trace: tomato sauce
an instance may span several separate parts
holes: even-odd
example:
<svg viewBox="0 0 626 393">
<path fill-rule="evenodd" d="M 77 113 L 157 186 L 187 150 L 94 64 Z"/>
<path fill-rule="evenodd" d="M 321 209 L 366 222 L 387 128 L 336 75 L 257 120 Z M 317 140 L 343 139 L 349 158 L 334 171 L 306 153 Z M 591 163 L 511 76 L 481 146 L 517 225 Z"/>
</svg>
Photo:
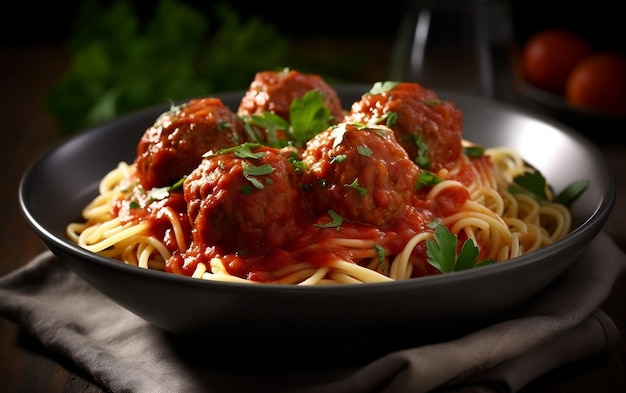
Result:
<svg viewBox="0 0 626 393">
<path fill-rule="evenodd" d="M 429 209 L 414 207 L 406 210 L 406 214 L 392 227 L 384 229 L 356 223 L 344 222 L 337 227 L 327 228 L 320 227 L 329 219 L 311 217 L 297 229 L 298 235 L 294 242 L 281 248 L 274 248 L 252 254 L 224 251 L 219 245 L 204 243 L 195 243 L 183 253 L 177 251 L 175 241 L 167 241 L 168 238 L 173 240 L 169 226 L 169 221 L 164 219 L 159 209 L 167 207 L 177 210 L 182 223 L 188 218 L 180 194 L 170 194 L 175 203 L 155 203 L 151 205 L 151 214 L 139 216 L 135 219 L 151 221 L 151 233 L 155 236 L 166 239 L 166 245 L 173 255 L 167 262 L 167 271 L 191 276 L 200 262 L 209 265 L 211 258 L 222 258 L 229 274 L 260 282 L 266 282 L 278 279 L 273 273 L 279 270 L 298 263 L 307 263 L 313 267 L 327 266 L 334 261 L 341 260 L 359 262 L 348 248 L 333 246 L 332 239 L 361 239 L 382 246 L 394 255 L 400 253 L 408 241 L 417 233 L 429 230 L 427 226 L 434 218 L 454 213 L 467 198 L 467 194 L 461 187 L 444 193 L 446 196 L 431 204 Z M 415 276 L 426 274 L 437 274 L 436 270 L 426 263 L 426 248 L 419 245 L 413 252 L 414 264 L 422 265 L 413 272 Z M 185 224 L 186 229 L 191 233 L 191 225 Z M 283 232 L 294 229 L 284 228 Z"/>
<path fill-rule="evenodd" d="M 201 262 L 209 271 L 212 258 L 219 258 L 230 275 L 259 282 L 276 281 L 292 265 L 305 263 L 314 268 L 328 266 L 338 260 L 367 264 L 377 257 L 378 245 L 392 257 L 402 252 L 407 242 L 416 234 L 433 230 L 429 226 L 434 220 L 456 213 L 470 197 L 467 189 L 461 186 L 444 188 L 434 201 L 426 198 L 432 186 L 419 184 L 423 171 L 456 168 L 455 179 L 464 184 L 471 184 L 475 175 L 470 166 L 461 163 L 460 112 L 449 102 L 441 101 L 431 92 L 416 84 L 400 84 L 397 90 L 377 96 L 371 95 L 353 107 L 349 116 L 352 120 L 386 116 L 383 107 L 397 111 L 399 128 L 380 124 L 342 122 L 312 136 L 304 146 L 289 151 L 246 141 L 240 120 L 217 100 L 196 100 L 162 117 L 147 130 L 138 147 L 136 181 L 125 196 L 114 203 L 113 213 L 124 222 L 149 222 L 151 235 L 162 240 L 172 255 L 166 262 L 165 271 L 192 276 Z M 307 93 L 313 80 L 332 102 L 333 112 L 339 117 L 336 98 L 318 79 L 304 78 L 290 72 L 277 79 L 266 75 L 258 77 L 239 110 L 256 112 L 260 97 L 255 92 L 270 91 L 282 100 L 273 104 L 285 115 L 288 102 Z M 420 243 L 410 255 L 414 276 L 438 273 L 426 260 L 426 247 Z M 184 245 L 178 244 L 170 219 L 173 215 L 178 219 L 184 233 Z M 337 244 L 338 239 L 354 239 L 355 247 Z M 155 169 L 157 162 L 170 167 L 164 175 Z M 177 165 L 177 155 L 185 155 L 183 168 Z M 430 163 L 420 164 L 425 150 Z M 182 177 L 182 187 L 171 186 Z M 406 134 L 414 140 L 407 146 Z M 175 155 L 167 159 L 163 157 L 171 152 Z M 270 104 L 262 110 L 272 110 Z"/>
</svg>

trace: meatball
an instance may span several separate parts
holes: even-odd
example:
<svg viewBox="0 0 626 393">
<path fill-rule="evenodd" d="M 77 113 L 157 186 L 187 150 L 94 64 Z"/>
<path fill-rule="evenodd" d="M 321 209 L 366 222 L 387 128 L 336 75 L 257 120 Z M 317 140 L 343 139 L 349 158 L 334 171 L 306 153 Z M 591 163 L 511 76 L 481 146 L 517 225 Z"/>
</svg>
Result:
<svg viewBox="0 0 626 393">
<path fill-rule="evenodd" d="M 295 171 L 291 163 L 274 148 L 263 146 L 251 148 L 249 144 L 245 144 L 230 151 L 206 157 L 182 184 L 189 217 L 193 227 L 193 241 L 197 245 L 215 246 L 226 253 L 244 252 L 252 254 L 262 254 L 272 249 L 285 245 L 298 234 L 298 223 L 304 210 L 304 200 L 296 179 Z"/>
<path fill-rule="evenodd" d="M 270 112 L 290 123 L 290 107 L 293 100 L 304 97 L 306 93 L 312 90 L 316 90 L 320 92 L 323 98 L 325 106 L 329 109 L 331 117 L 330 125 L 342 122 L 345 114 L 343 110 L 340 98 L 335 90 L 326 83 L 319 75 L 311 74 L 304 74 L 294 70 L 286 70 L 279 71 L 261 71 L 256 74 L 240 103 L 237 113 L 244 118 L 254 115 L 262 115 L 265 111 Z"/>
<path fill-rule="evenodd" d="M 392 130 L 385 126 L 369 126 L 363 127 L 352 124 L 342 123 L 319 134 L 309 141 L 303 153 L 302 158 L 307 167 L 302 176 L 304 186 L 311 194 L 310 200 L 312 210 L 317 214 L 322 214 L 331 209 L 348 221 L 380 227 L 390 227 L 403 212 L 404 207 L 409 203 L 420 171 L 396 139 Z"/>
<path fill-rule="evenodd" d="M 204 98 L 194 99 L 163 114 L 145 131 L 138 144 L 135 162 L 141 183 L 146 188 L 170 186 L 195 169 L 201 161 L 204 153 L 238 145 L 244 141 L 243 123 L 219 98 Z"/>
<path fill-rule="evenodd" d="M 390 90 L 365 94 L 359 101 L 354 102 L 345 120 L 349 122 L 368 123 L 385 123 L 393 129 L 397 139 L 407 152 L 410 158 L 423 168 L 435 172 L 443 168 L 450 168 L 458 159 L 462 151 L 462 113 L 452 102 L 440 99 L 437 94 L 417 83 L 404 82 L 394 85 Z"/>
</svg>

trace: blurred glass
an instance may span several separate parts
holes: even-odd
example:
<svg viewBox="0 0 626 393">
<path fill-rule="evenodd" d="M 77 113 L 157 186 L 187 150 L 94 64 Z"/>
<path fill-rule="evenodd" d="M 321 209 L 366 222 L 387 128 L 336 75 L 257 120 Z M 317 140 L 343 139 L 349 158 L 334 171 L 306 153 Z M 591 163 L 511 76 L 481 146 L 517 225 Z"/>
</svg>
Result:
<svg viewBox="0 0 626 393">
<path fill-rule="evenodd" d="M 415 0 L 410 2 L 404 19 L 400 27 L 393 56 L 390 78 L 396 80 L 416 81 L 429 88 L 460 91 L 491 98 L 505 98 L 511 94 L 513 83 L 511 67 L 511 47 L 513 36 L 513 28 L 509 2 L 505 0 Z"/>
</svg>

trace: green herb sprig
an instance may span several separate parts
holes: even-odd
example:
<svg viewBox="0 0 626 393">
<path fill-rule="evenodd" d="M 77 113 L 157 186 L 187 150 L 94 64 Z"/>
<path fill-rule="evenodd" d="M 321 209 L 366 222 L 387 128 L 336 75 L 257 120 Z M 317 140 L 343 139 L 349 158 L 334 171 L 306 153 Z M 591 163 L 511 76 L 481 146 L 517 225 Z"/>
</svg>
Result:
<svg viewBox="0 0 626 393">
<path fill-rule="evenodd" d="M 249 126 L 257 126 L 266 130 L 266 144 L 276 147 L 284 147 L 289 144 L 299 147 L 304 147 L 307 141 L 322 131 L 326 130 L 334 121 L 329 109 L 326 107 L 322 94 L 316 90 L 309 91 L 301 98 L 294 99 L 290 105 L 289 116 L 289 122 L 274 113 L 267 111 L 260 115 L 252 115 L 249 119 L 245 119 Z M 288 136 L 287 140 L 279 138 L 277 133 L 280 129 Z M 252 128 L 247 131 L 249 135 L 254 133 L 254 129 Z"/>
<path fill-rule="evenodd" d="M 458 245 L 458 238 L 443 225 L 439 223 L 435 223 L 434 240 L 429 238 L 426 242 L 427 250 L 427 262 L 438 270 L 443 273 L 448 273 L 460 271 L 476 267 L 485 266 L 495 262 L 492 258 L 478 262 L 479 251 L 472 239 L 467 239 L 463 244 L 459 253 L 457 255 Z"/>
<path fill-rule="evenodd" d="M 334 228 L 338 231 L 339 231 L 344 220 L 341 216 L 331 209 L 332 210 L 328 210 L 328 215 L 329 215 L 331 219 L 332 220 L 324 224 L 315 224 L 316 227 L 323 228 Z"/>
<path fill-rule="evenodd" d="M 547 192 L 547 183 L 546 179 L 540 171 L 536 169 L 532 170 L 517 176 L 513 179 L 513 184 L 509 185 L 508 191 L 512 193 L 523 194 L 530 196 L 540 203 L 545 203 L 550 202 Z M 553 202 L 562 204 L 569 207 L 582 195 L 589 185 L 589 181 L 585 179 L 581 179 L 572 182 L 558 194 L 554 197 Z"/>
</svg>

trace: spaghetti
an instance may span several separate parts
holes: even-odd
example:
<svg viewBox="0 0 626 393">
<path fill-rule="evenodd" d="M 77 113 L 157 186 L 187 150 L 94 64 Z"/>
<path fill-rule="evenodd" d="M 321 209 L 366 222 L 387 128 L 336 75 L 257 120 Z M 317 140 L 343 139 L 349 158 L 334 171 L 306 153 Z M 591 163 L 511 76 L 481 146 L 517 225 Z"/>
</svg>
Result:
<svg viewBox="0 0 626 393">
<path fill-rule="evenodd" d="M 516 177 L 534 172 L 519 154 L 506 147 L 487 148 L 478 155 L 467 153 L 475 145 L 463 139 L 458 153 L 453 160 L 440 160 L 431 172 L 423 169 L 401 144 L 393 124 L 380 124 L 381 116 L 357 124 L 354 114 L 348 114 L 345 121 L 330 125 L 310 138 L 299 148 L 290 143 L 272 147 L 269 141 L 247 141 L 203 153 L 196 167 L 176 184 L 147 188 L 141 183 L 144 176 L 136 162 L 122 162 L 101 179 L 98 195 L 82 210 L 83 221 L 67 225 L 68 238 L 88 250 L 135 266 L 203 279 L 232 282 L 308 285 L 369 283 L 402 280 L 442 273 L 429 261 L 428 242 L 435 239 L 434 222 L 446 228 L 462 243 L 470 240 L 478 250 L 478 261 L 489 260 L 499 263 L 539 249 L 564 237 L 570 230 L 571 214 L 565 205 L 554 202 L 550 189 L 546 188 L 547 200 L 542 201 L 525 193 L 514 192 L 511 187 Z M 180 118 L 185 118 L 184 106 L 170 111 L 171 123 L 180 132 Z M 424 174 L 437 181 L 424 182 Z"/>
</svg>

